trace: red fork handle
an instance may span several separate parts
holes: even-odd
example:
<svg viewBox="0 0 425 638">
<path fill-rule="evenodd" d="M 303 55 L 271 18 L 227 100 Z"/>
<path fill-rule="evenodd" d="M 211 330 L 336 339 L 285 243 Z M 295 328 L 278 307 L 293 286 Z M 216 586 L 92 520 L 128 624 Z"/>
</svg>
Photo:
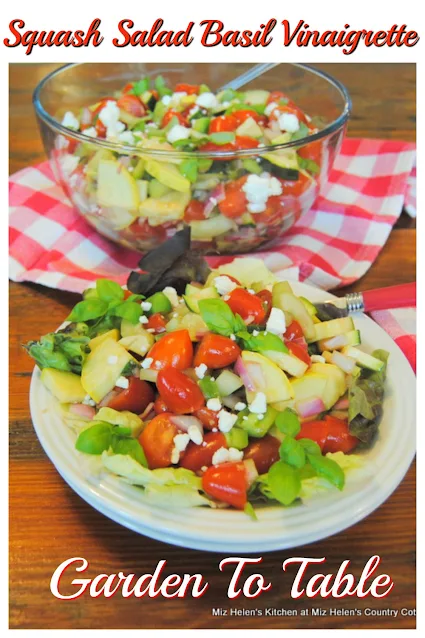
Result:
<svg viewBox="0 0 425 638">
<path fill-rule="evenodd" d="M 416 282 L 411 282 L 413 283 L 397 285 L 379 289 L 371 290 L 363 292 L 363 299 L 366 312 L 377 310 L 381 310 L 393 308 L 412 307 L 416 307 Z"/>
</svg>

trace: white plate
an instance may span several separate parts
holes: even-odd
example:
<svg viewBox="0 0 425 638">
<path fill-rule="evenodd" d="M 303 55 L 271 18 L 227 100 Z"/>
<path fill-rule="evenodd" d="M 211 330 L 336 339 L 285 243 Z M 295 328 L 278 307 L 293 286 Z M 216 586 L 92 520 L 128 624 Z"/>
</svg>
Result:
<svg viewBox="0 0 425 638">
<path fill-rule="evenodd" d="M 40 370 L 35 368 L 32 378 L 30 394 L 31 413 L 35 429 L 42 446 L 64 480 L 85 500 L 95 508 L 113 520 L 137 532 L 162 541 L 189 548 L 228 553 L 262 552 L 291 548 L 322 539 L 347 528 L 365 517 L 382 504 L 401 482 L 415 454 L 415 377 L 407 360 L 391 338 L 375 323 L 363 314 L 355 317 L 356 328 L 361 329 L 362 343 L 368 353 L 377 347 L 390 351 L 383 416 L 378 438 L 372 448 L 366 452 L 367 460 L 361 468 L 349 473 L 344 491 L 330 490 L 314 499 L 298 506 L 286 509 L 278 506 L 258 510 L 258 521 L 253 521 L 241 512 L 203 508 L 169 511 L 147 504 L 141 489 L 124 483 L 112 475 L 93 475 L 88 471 L 87 456 L 79 453 L 74 449 L 75 435 L 61 420 L 57 402 L 44 387 L 40 380 Z M 305 296 L 315 302 L 330 299 L 330 294 L 303 284 L 291 283 L 296 294 Z"/>
</svg>

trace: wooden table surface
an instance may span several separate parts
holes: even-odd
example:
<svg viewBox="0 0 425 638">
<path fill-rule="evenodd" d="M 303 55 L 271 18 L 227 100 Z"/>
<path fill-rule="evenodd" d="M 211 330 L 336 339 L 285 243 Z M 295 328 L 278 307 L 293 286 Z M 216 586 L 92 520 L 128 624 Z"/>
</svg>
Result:
<svg viewBox="0 0 425 638">
<path fill-rule="evenodd" d="M 398 615 L 396 619 L 372 615 L 346 616 L 330 615 L 330 608 L 365 609 L 413 609 L 415 605 L 415 474 L 413 465 L 398 489 L 378 510 L 352 528 L 321 542 L 291 550 L 263 554 L 259 546 L 257 556 L 264 556 L 260 572 L 273 583 L 272 589 L 253 601 L 245 600 L 229 601 L 227 597 L 228 573 L 219 573 L 218 564 L 223 556 L 173 547 L 136 534 L 105 518 L 77 496 L 58 474 L 40 446 L 32 426 L 28 403 L 28 394 L 32 363 L 19 344 L 50 331 L 62 321 L 76 300 L 76 296 L 33 285 L 12 283 L 10 287 L 10 627 L 15 628 L 307 628 L 414 628 L 415 617 Z M 352 96 L 354 107 L 348 135 L 415 140 L 415 66 L 406 64 L 349 64 L 320 65 L 345 83 Z M 61 562 L 76 555 L 89 560 L 88 578 L 102 573 L 150 573 L 161 559 L 167 559 L 167 573 L 202 573 L 211 585 L 202 599 L 124 599 L 117 594 L 112 601 L 102 598 L 93 599 L 85 595 L 74 601 L 60 601 L 53 597 L 49 587 L 52 574 Z M 350 559 L 353 573 L 359 575 L 368 559 L 375 554 L 381 555 L 381 570 L 391 575 L 396 586 L 385 599 L 291 600 L 290 587 L 295 571 L 284 574 L 281 568 L 283 560 L 292 556 L 327 557 L 324 573 L 335 573 L 343 560 Z M 45 158 L 32 110 L 31 93 L 37 82 L 57 65 L 10 65 L 10 173 Z M 358 290 L 415 280 L 415 231 L 413 222 L 403 214 L 376 262 L 365 277 L 350 289 Z M 285 617 L 212 616 L 212 607 L 283 608 L 298 610 L 298 616 Z M 320 607 L 329 611 L 325 617 L 300 616 L 301 609 Z"/>
</svg>

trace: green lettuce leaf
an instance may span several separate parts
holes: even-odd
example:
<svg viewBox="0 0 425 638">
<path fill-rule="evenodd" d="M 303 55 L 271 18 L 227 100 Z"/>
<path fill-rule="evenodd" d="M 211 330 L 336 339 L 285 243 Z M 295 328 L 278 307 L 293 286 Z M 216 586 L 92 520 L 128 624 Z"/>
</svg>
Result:
<svg viewBox="0 0 425 638">
<path fill-rule="evenodd" d="M 145 487 L 150 484 L 171 486 L 169 485 L 184 485 L 199 490 L 201 489 L 202 483 L 201 479 L 195 475 L 192 471 L 181 468 L 164 468 L 152 470 L 143 467 L 132 458 L 126 455 L 118 454 L 110 454 L 105 451 L 102 455 L 102 460 L 103 464 L 109 471 L 122 477 L 132 484 Z"/>
</svg>

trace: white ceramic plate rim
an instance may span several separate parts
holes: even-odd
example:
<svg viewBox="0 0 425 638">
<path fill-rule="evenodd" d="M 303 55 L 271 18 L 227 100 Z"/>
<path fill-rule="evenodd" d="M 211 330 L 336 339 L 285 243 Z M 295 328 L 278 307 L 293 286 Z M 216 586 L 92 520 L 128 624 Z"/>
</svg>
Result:
<svg viewBox="0 0 425 638">
<path fill-rule="evenodd" d="M 357 328 L 361 330 L 363 344 L 368 352 L 379 347 L 390 352 L 383 420 L 381 424 L 379 438 L 367 455 L 367 461 L 362 468 L 349 473 L 344 491 L 330 490 L 312 500 L 292 508 L 270 507 L 258 510 L 258 521 L 252 521 L 242 512 L 201 508 L 184 509 L 179 511 L 165 510 L 145 501 L 142 489 L 129 485 L 108 473 L 94 474 L 89 471 L 86 457 L 74 449 L 75 434 L 62 422 L 56 401 L 41 383 L 39 368 L 34 368 L 30 392 L 31 415 L 37 435 L 45 451 L 60 474 L 75 492 L 100 512 L 129 529 L 158 540 L 189 548 L 220 552 L 253 553 L 292 548 L 317 541 L 344 530 L 364 518 L 382 504 L 401 482 L 411 463 L 415 453 L 415 391 L 416 379 L 406 358 L 396 344 L 378 325 L 365 315 L 357 315 L 354 319 Z M 315 302 L 330 299 L 333 295 L 302 283 L 291 283 L 296 294 L 305 296 Z"/>
</svg>

